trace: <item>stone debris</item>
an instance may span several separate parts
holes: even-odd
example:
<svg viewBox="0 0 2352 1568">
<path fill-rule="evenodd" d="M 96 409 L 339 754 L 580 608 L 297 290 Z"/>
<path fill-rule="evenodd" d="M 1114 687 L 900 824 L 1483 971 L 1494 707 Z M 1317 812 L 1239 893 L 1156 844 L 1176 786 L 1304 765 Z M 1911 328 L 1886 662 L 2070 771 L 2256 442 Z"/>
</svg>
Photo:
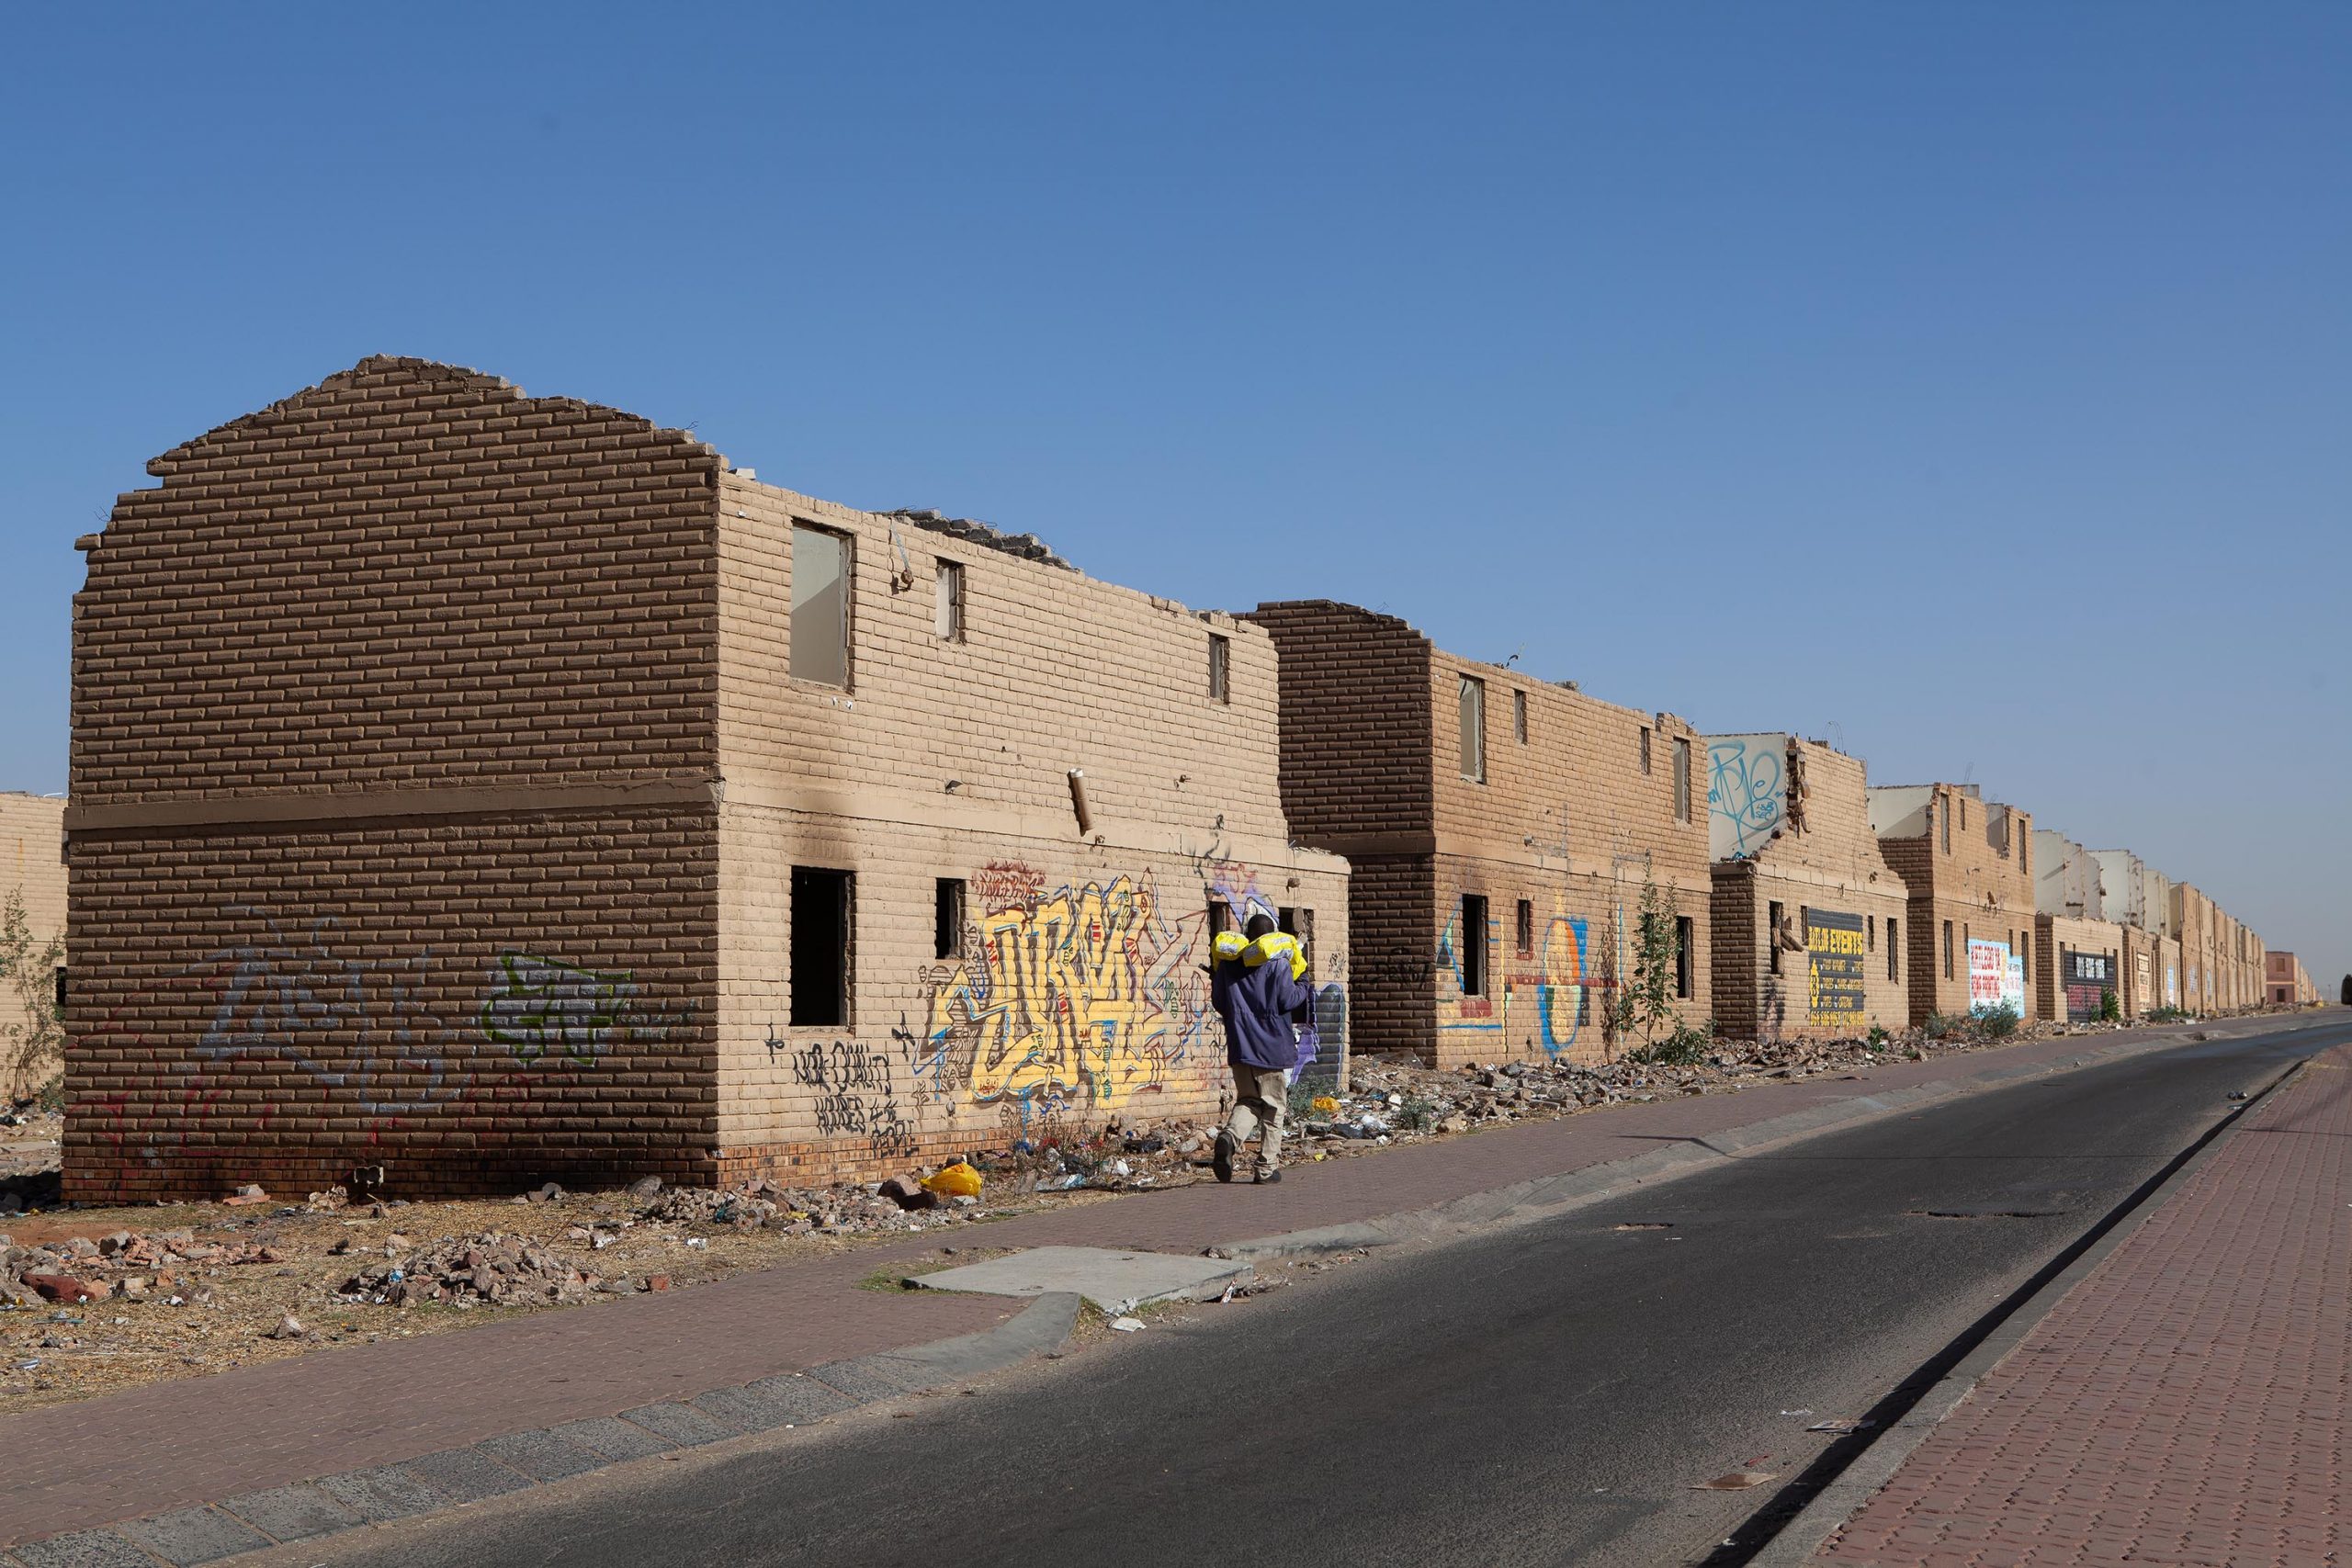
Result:
<svg viewBox="0 0 2352 1568">
<path fill-rule="evenodd" d="M 347 1301 L 399 1306 L 419 1302 L 444 1303 L 458 1306 L 560 1303 L 586 1300 L 601 1282 L 599 1278 L 531 1237 L 492 1232 L 467 1238 L 436 1242 L 398 1259 L 360 1270 L 345 1282 L 339 1294 Z"/>
</svg>

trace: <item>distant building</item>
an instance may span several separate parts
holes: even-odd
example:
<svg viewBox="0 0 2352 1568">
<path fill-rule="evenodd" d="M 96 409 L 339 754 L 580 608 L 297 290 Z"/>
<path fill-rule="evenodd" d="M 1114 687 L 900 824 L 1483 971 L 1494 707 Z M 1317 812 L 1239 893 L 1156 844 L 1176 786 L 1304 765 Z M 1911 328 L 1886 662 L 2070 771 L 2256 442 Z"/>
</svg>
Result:
<svg viewBox="0 0 2352 1568">
<path fill-rule="evenodd" d="M 1872 786 L 1869 791 L 1871 818 L 1886 863 L 1904 881 L 1910 897 L 1907 943 L 1908 995 L 1912 1023 L 1924 1023 L 1930 1014 L 1959 1016 L 2007 1002 L 2027 1019 L 2038 1016 L 2033 998 L 2037 956 L 2033 950 L 2036 916 L 2030 815 L 2005 804 L 1985 802 L 1975 784 L 1938 784 L 1908 786 Z"/>
<path fill-rule="evenodd" d="M 1900 1031 L 1910 1021 L 1905 953 L 1909 891 L 1883 857 L 1871 821 L 1865 766 L 1860 760 L 1783 732 L 1706 737 L 1711 872 L 1713 1010 L 1719 1028 L 1736 1039 L 1800 1036 L 1853 1037 L 1876 1027 Z"/>
<path fill-rule="evenodd" d="M 1443 651 L 1402 620 L 1329 600 L 1262 604 L 1246 618 L 1272 634 L 1282 663 L 1283 809 L 1300 840 L 1348 857 L 1351 872 L 1351 1020 L 1357 1050 L 1406 1053 L 1442 1066 L 1514 1058 L 1595 1061 L 1626 1045 L 1610 1006 L 1634 981 L 1645 889 L 1651 889 L 1670 967 L 1662 975 L 1674 1020 L 1694 1025 L 1707 1018 L 1710 994 L 1708 826 L 1699 735 L 1684 720 L 1605 703 L 1566 685 Z"/>
</svg>

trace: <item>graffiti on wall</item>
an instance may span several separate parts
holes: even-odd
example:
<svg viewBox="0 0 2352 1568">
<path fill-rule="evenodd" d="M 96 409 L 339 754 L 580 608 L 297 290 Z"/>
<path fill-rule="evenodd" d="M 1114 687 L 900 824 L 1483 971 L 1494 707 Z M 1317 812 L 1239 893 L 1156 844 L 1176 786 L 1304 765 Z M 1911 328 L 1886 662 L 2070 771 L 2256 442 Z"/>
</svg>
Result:
<svg viewBox="0 0 2352 1568">
<path fill-rule="evenodd" d="M 482 1035 L 527 1066 L 553 1055 L 582 1066 L 593 1065 L 628 1027 L 639 990 L 631 971 L 596 971 L 523 953 L 502 953 L 490 972 L 491 991 L 477 1014 Z"/>
<path fill-rule="evenodd" d="M 1717 860 L 1753 854 L 1769 842 L 1781 825 L 1786 801 L 1783 743 L 1779 736 L 1718 739 L 1710 742 L 1708 799 L 1710 817 L 1710 852 Z"/>
<path fill-rule="evenodd" d="M 1574 1045 L 1593 1017 L 1597 992 L 1604 1004 L 1610 982 L 1593 970 L 1589 919 L 1556 911 L 1539 933 L 1531 932 L 1531 947 L 1525 953 L 1514 951 L 1510 964 L 1480 997 L 1464 994 L 1467 973 L 1464 953 L 1459 904 L 1438 937 L 1437 972 L 1453 976 L 1452 989 L 1441 992 L 1438 1008 L 1440 1032 L 1498 1032 L 1507 1041 L 1524 1039 L 1540 1045 L 1551 1056 Z M 1490 916 L 1484 934 L 1493 953 L 1498 921 Z M 1515 1010 L 1521 1021 L 1515 1034 L 1512 1020 Z"/>
<path fill-rule="evenodd" d="M 850 1039 L 794 1044 L 776 1036 L 772 1021 L 765 1043 L 772 1059 L 786 1058 L 795 1084 L 816 1091 L 814 1115 L 818 1133 L 822 1137 L 863 1136 L 874 1156 L 910 1156 L 915 1149 L 914 1127 L 899 1104 L 894 1065 L 887 1053 Z"/>
<path fill-rule="evenodd" d="M 2013 954 L 2007 943 L 1971 938 L 1967 944 L 1971 1013 L 1980 1013 L 2006 1005 L 2014 1010 L 2020 1018 L 2030 1017 L 2026 1003 L 2022 959 Z"/>
<path fill-rule="evenodd" d="M 1106 1110 L 1165 1089 L 1177 1070 L 1202 1046 L 1211 1015 L 1204 954 L 1205 908 L 1170 913 L 1153 888 L 1125 874 L 1109 882 L 1064 886 L 986 910 L 976 922 L 972 957 L 931 977 L 924 1037 L 931 1072 L 961 1087 L 973 1104 L 1012 1102 L 1051 1109 L 1076 1101 Z"/>
</svg>

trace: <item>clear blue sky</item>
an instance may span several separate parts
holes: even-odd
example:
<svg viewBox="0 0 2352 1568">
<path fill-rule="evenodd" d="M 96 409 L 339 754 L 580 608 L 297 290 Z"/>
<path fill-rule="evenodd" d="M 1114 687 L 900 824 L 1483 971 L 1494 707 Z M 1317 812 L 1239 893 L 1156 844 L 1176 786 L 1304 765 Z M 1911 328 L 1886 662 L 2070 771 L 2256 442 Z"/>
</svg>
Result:
<svg viewBox="0 0 2352 1568">
<path fill-rule="evenodd" d="M 64 788 L 72 548 L 154 453 L 377 351 L 439 357 L 693 427 L 768 479 L 858 505 L 931 505 L 1039 533 L 1092 573 L 1208 605 L 1330 594 L 1405 615 L 1441 641 L 1726 731 L 1792 728 L 1862 753 L 1882 783 L 1965 777 L 2095 846 L 2128 845 L 2306 955 L 2329 987 L 2352 963 L 2352 774 L 2346 523 L 2352 476 L 2352 6 L 1649 4 L 1606 6 L 294 6 L 16 7 L 1 67 L 0 787 Z"/>
</svg>

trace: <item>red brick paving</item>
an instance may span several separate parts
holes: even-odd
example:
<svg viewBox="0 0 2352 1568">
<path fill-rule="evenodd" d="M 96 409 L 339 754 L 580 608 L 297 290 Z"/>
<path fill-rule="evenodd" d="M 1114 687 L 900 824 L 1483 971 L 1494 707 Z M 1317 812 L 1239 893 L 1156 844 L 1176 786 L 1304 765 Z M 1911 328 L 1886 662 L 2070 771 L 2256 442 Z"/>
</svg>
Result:
<svg viewBox="0 0 2352 1568">
<path fill-rule="evenodd" d="M 2232 1137 L 2050 1314 L 1818 1553 L 1815 1562 L 1948 1568 L 2060 1564 L 2337 1564 L 2352 1538 L 2346 1496 L 2352 1402 L 2352 1046 L 2314 1057 L 2297 1080 L 2250 1112 Z"/>
<path fill-rule="evenodd" d="M 390 1462 L 504 1433 L 695 1394 L 832 1360 L 986 1328 L 1010 1315 L 1013 1304 L 944 1294 L 897 1296 L 855 1289 L 870 1272 L 942 1245 L 944 1232 L 920 1240 L 765 1270 L 684 1291 L 643 1295 L 455 1332 L 351 1347 L 0 1417 L 0 1545 L 211 1500 L 319 1474 Z M 965 1234 L 990 1246 L 1101 1245 L 1193 1253 L 1210 1245 L 1380 1216 L 1653 1151 L 1662 1139 L 1701 1137 L 1854 1096 L 1969 1076 L 1994 1066 L 2047 1063 L 2175 1030 L 2072 1038 L 1873 1068 L 1863 1081 L 1830 1077 L 1602 1111 L 1434 1143 L 1397 1146 L 1374 1156 L 1292 1167 L 1278 1188 L 1204 1185 L 993 1223 Z M 2228 1026 L 2233 1033 L 2277 1026 L 2274 1019 Z"/>
</svg>

